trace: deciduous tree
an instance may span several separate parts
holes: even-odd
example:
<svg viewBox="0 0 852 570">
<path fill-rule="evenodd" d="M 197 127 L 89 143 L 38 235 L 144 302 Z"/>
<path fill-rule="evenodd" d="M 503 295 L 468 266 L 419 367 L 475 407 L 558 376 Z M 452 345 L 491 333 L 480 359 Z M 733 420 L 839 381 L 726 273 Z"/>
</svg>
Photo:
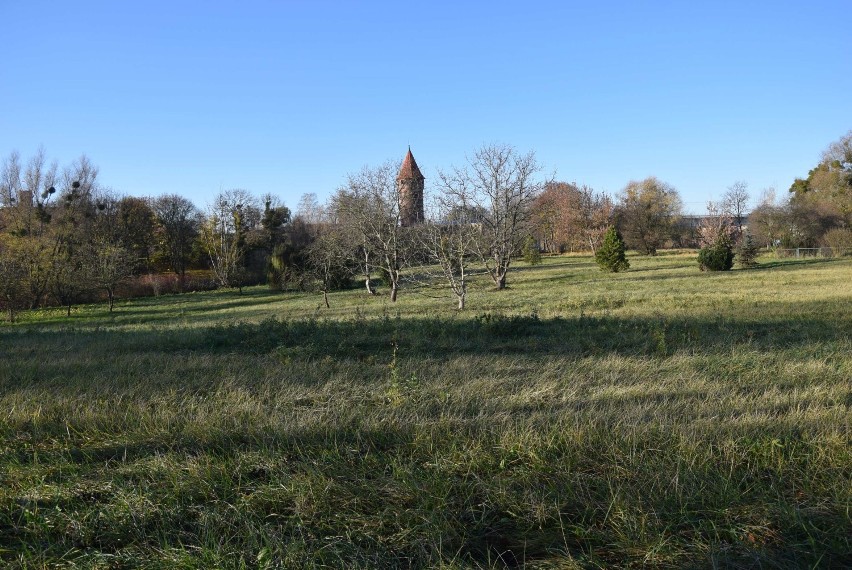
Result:
<svg viewBox="0 0 852 570">
<path fill-rule="evenodd" d="M 261 215 L 253 197 L 246 190 L 234 189 L 219 193 L 208 208 L 207 214 L 201 226 L 200 239 L 205 251 L 209 258 L 212 269 L 219 283 L 225 287 L 242 287 L 245 275 L 244 258 L 246 251 L 246 237 L 248 232 L 259 225 Z"/>
<path fill-rule="evenodd" d="M 199 215 L 198 211 L 192 202 L 185 198 L 175 194 L 160 196 L 152 201 L 152 208 L 154 212 L 156 224 L 156 253 L 180 279 L 182 291 L 186 270 L 192 256 L 192 245 L 198 234 L 199 226 Z"/>
<path fill-rule="evenodd" d="M 463 210 L 481 212 L 480 226 L 481 236 L 476 243 L 478 257 L 484 264 L 497 289 L 504 289 L 512 257 L 518 254 L 529 231 L 532 203 L 545 184 L 535 178 L 541 169 L 532 152 L 521 154 L 509 145 L 486 145 L 477 150 L 464 168 L 455 168 L 452 172 L 439 174 L 439 183 L 445 193 Z"/>
<path fill-rule="evenodd" d="M 617 214 L 618 224 L 627 246 L 648 255 L 655 255 L 658 249 L 665 244 L 681 214 L 682 202 L 678 193 L 672 186 L 653 177 L 640 181 L 631 181 L 620 193 Z"/>
<path fill-rule="evenodd" d="M 366 287 L 372 294 L 371 273 L 374 269 L 380 270 L 388 280 L 391 289 L 390 296 L 392 302 L 396 302 L 401 283 L 402 271 L 409 262 L 412 251 L 412 232 L 400 225 L 399 192 L 395 178 L 396 166 L 389 162 L 375 168 L 365 168 L 360 172 L 349 176 L 346 186 L 337 193 L 334 202 L 337 221 L 343 225 L 350 236 L 351 242 L 358 250 L 356 258 L 365 278 Z"/>
<path fill-rule="evenodd" d="M 730 216 L 734 230 L 732 235 L 734 241 L 738 241 L 743 232 L 743 226 L 748 214 L 748 205 L 750 198 L 748 190 L 748 184 L 744 181 L 737 181 L 728 187 L 722 199 L 721 205 L 721 209 L 726 215 Z"/>
</svg>

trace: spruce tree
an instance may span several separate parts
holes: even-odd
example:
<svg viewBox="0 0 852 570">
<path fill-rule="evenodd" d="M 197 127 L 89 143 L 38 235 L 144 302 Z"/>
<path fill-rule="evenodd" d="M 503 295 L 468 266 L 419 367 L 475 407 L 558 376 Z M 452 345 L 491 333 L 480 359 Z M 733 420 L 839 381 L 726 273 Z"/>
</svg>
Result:
<svg viewBox="0 0 852 570">
<path fill-rule="evenodd" d="M 615 272 L 629 268 L 629 263 L 626 258 L 624 241 L 614 227 L 610 227 L 605 234 L 602 244 L 595 255 L 596 260 L 601 269 L 606 271 Z"/>
<path fill-rule="evenodd" d="M 753 268 L 757 266 L 756 258 L 759 252 L 759 249 L 752 236 L 750 233 L 746 233 L 736 253 L 736 259 L 739 266 L 745 269 Z"/>
<path fill-rule="evenodd" d="M 533 236 L 528 236 L 524 243 L 523 250 L 523 257 L 526 262 L 531 265 L 537 265 L 541 263 L 541 252 L 538 243 Z"/>
<path fill-rule="evenodd" d="M 733 245 L 729 236 L 725 233 L 720 233 L 714 243 L 701 249 L 698 256 L 698 261 L 701 271 L 728 271 L 732 268 L 735 255 L 733 249 Z"/>
</svg>

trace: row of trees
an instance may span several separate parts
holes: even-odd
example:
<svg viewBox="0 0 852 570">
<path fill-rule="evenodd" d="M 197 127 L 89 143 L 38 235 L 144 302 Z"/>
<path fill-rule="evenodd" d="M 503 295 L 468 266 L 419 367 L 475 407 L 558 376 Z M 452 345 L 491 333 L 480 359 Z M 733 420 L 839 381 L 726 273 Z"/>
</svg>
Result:
<svg viewBox="0 0 852 570">
<path fill-rule="evenodd" d="M 710 204 L 700 223 L 682 215 L 682 202 L 674 187 L 654 177 L 628 183 L 615 200 L 586 186 L 544 179 L 534 155 L 503 145 L 483 146 L 462 165 L 437 174 L 425 223 L 415 227 L 402 227 L 395 164 L 389 163 L 355 173 L 323 205 L 312 193 L 302 197 L 295 216 L 272 194 L 259 199 L 242 189 L 219 192 L 203 212 L 181 195 L 167 195 L 154 198 L 121 197 L 97 184 L 98 169 L 84 156 L 63 169 L 48 163 L 42 150 L 24 164 L 16 152 L 5 159 L 0 168 L 0 301 L 12 316 L 17 308 L 53 303 L 69 307 L 95 288 L 112 301 L 119 283 L 136 274 L 172 272 L 183 287 L 189 269 L 207 269 L 220 287 L 235 287 L 263 281 L 281 289 L 315 287 L 326 293 L 360 279 L 368 293 L 375 294 L 379 279 L 389 287 L 391 301 L 397 300 L 403 279 L 445 284 L 463 309 L 468 283 L 476 272 L 488 275 L 498 290 L 506 287 L 509 269 L 526 242 L 551 253 L 599 249 L 608 230 L 615 227 L 629 247 L 649 256 L 666 246 L 704 247 L 725 239 L 736 245 L 748 227 L 762 245 L 811 245 L 850 230 L 851 133 L 829 147 L 818 166 L 791 187 L 791 199 L 780 204 L 766 196 L 749 216 L 747 184 L 735 182 L 718 204 Z"/>
<path fill-rule="evenodd" d="M 291 219 L 290 210 L 270 195 L 259 200 L 244 190 L 221 191 L 203 212 L 181 196 L 169 195 L 151 199 L 117 196 L 97 183 L 97 168 L 84 156 L 60 172 L 56 164 L 46 168 L 42 150 L 23 167 L 16 152 L 3 161 L 0 185 L 0 300 L 12 318 L 16 309 L 52 303 L 70 307 L 95 289 L 105 292 L 112 304 L 117 286 L 133 274 L 173 271 L 183 284 L 188 268 L 205 266 L 221 286 L 231 287 L 263 281 L 280 288 L 303 287 L 315 282 L 326 293 L 360 275 L 372 295 L 377 277 L 389 285 L 391 300 L 397 300 L 404 269 L 434 262 L 441 269 L 420 271 L 419 279 L 446 278 L 463 308 L 471 262 L 478 260 L 499 289 L 505 287 L 509 267 L 529 229 L 532 200 L 540 193 L 541 185 L 535 178 L 540 169 L 532 153 L 522 154 L 507 146 L 490 146 L 479 150 L 466 166 L 441 175 L 430 223 L 414 228 L 402 228 L 394 165 L 390 163 L 351 175 L 344 186 L 322 207 L 312 195 L 302 199 L 299 215 Z"/>
<path fill-rule="evenodd" d="M 838 250 L 852 248 L 852 130 L 832 144 L 824 151 L 819 162 L 808 174 L 806 178 L 796 179 L 790 187 L 787 200 L 778 200 L 773 190 L 766 191 L 749 217 L 750 228 L 760 244 L 787 248 L 828 246 Z"/>
</svg>

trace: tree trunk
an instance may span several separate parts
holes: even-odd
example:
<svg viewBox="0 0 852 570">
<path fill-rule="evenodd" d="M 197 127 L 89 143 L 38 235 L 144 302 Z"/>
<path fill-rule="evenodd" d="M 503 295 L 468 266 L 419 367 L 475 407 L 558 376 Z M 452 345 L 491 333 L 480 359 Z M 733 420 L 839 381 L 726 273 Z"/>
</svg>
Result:
<svg viewBox="0 0 852 570">
<path fill-rule="evenodd" d="M 398 288 L 398 284 L 395 282 L 392 283 L 390 298 L 392 302 L 396 302 L 397 298 Z"/>
<path fill-rule="evenodd" d="M 329 300 L 328 299 L 327 290 L 323 290 L 323 295 L 326 308 L 330 308 Z"/>
<path fill-rule="evenodd" d="M 71 310 L 72 306 L 71 303 L 68 303 L 67 308 L 67 317 L 70 317 L 71 315 Z"/>
<path fill-rule="evenodd" d="M 365 284 L 368 294 L 373 295 L 375 295 L 375 290 L 372 285 L 370 276 L 368 273 L 365 277 Z"/>
<path fill-rule="evenodd" d="M 458 310 L 461 310 L 460 311 L 465 309 L 465 293 L 461 293 L 463 294 L 458 295 Z"/>
<path fill-rule="evenodd" d="M 113 312 L 114 302 L 114 294 L 113 290 L 108 290 L 108 297 L 109 313 Z"/>
<path fill-rule="evenodd" d="M 498 277 L 496 281 L 497 289 L 501 290 L 505 289 L 506 285 L 506 272 L 502 272 Z"/>
</svg>

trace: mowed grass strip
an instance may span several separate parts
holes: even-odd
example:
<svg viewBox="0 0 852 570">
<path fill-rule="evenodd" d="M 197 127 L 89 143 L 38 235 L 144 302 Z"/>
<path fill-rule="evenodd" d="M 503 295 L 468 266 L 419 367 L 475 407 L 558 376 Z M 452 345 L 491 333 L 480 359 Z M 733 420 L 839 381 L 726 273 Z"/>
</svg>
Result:
<svg viewBox="0 0 852 570">
<path fill-rule="evenodd" d="M 690 253 L 631 259 L 632 270 L 615 276 L 599 272 L 588 256 L 562 256 L 510 273 L 510 291 L 494 292 L 483 279 L 471 289 L 468 312 L 456 313 L 451 295 L 428 289 L 404 290 L 397 304 L 353 290 L 331 295 L 331 309 L 322 308 L 320 295 L 251 289 L 243 295 L 227 291 L 124 301 L 110 315 L 104 306 L 82 306 L 68 319 L 58 309 L 36 312 L 0 329 L 0 561 L 7 567 L 197 568 L 408 567 L 841 567 L 852 564 L 852 449 L 849 430 L 852 369 L 852 260 L 764 260 L 760 270 L 701 275 Z"/>
</svg>

